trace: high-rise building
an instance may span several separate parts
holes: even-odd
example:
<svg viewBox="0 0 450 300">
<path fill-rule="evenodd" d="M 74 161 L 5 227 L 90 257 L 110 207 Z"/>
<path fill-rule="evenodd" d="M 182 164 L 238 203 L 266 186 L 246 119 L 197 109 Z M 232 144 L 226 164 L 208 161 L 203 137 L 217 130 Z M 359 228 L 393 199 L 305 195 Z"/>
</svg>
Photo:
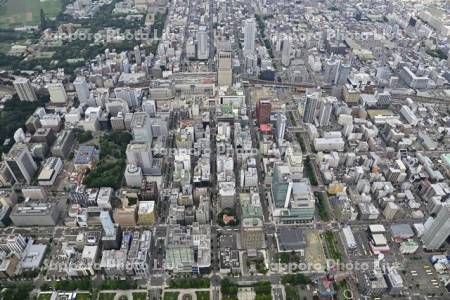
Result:
<svg viewBox="0 0 450 300">
<path fill-rule="evenodd" d="M 244 48 L 243 46 L 244 55 L 250 55 L 254 54 L 255 50 L 256 29 L 256 20 L 253 18 L 249 18 L 251 19 L 246 19 L 244 25 Z"/>
<path fill-rule="evenodd" d="M 22 253 L 25 249 L 27 245 L 27 241 L 26 240 L 22 235 L 18 234 L 19 235 L 8 235 L 4 240 L 0 241 L 0 250 L 1 250 L 9 252 L 14 252 L 17 254 L 22 254 Z"/>
<path fill-rule="evenodd" d="M 346 83 L 348 78 L 350 74 L 351 68 L 351 66 L 352 65 L 343 63 L 339 65 L 339 72 L 336 79 L 336 84 L 338 85 L 342 85 Z"/>
<path fill-rule="evenodd" d="M 257 102 L 256 109 L 256 117 L 259 125 L 260 124 L 264 124 L 269 123 L 270 119 L 271 107 L 271 102 L 268 100 L 260 100 Z"/>
<path fill-rule="evenodd" d="M 336 80 L 339 70 L 340 61 L 338 60 L 334 60 L 333 58 L 326 60 L 325 68 L 324 79 L 326 83 L 331 84 L 335 84 Z"/>
<path fill-rule="evenodd" d="M 231 86 L 232 84 L 232 75 L 231 56 L 231 52 L 229 51 L 220 51 L 218 55 L 218 85 L 221 86 Z"/>
<path fill-rule="evenodd" d="M 142 104 L 143 111 L 147 113 L 149 117 L 154 118 L 156 115 L 157 108 L 156 107 L 156 101 L 152 99 L 146 99 L 148 100 L 144 100 Z"/>
<path fill-rule="evenodd" d="M 197 59 L 201 59 L 203 60 L 208 59 L 209 55 L 209 51 L 208 38 L 207 31 L 205 26 L 199 26 L 199 28 L 197 34 Z"/>
<path fill-rule="evenodd" d="M 135 142 L 150 143 L 152 142 L 152 125 L 149 116 L 144 112 L 138 112 L 134 113 L 131 125 L 133 136 Z"/>
<path fill-rule="evenodd" d="M 113 222 L 112 221 L 110 214 L 108 211 L 101 211 L 100 214 L 100 219 L 102 226 L 103 229 L 105 233 L 105 236 L 110 237 L 115 237 L 117 232 Z"/>
<path fill-rule="evenodd" d="M 332 109 L 333 103 L 335 98 L 329 97 L 325 98 L 323 98 L 319 103 L 319 111 L 318 122 L 320 127 L 328 126 L 330 122 L 330 120 Z"/>
<path fill-rule="evenodd" d="M 78 99 L 81 104 L 86 104 L 88 101 L 90 97 L 89 85 L 86 81 L 85 77 L 81 76 L 77 76 L 73 83 Z"/>
<path fill-rule="evenodd" d="M 140 48 L 137 44 L 134 48 L 134 52 L 135 60 L 137 65 L 141 65 L 142 61 L 141 52 Z"/>
<path fill-rule="evenodd" d="M 152 173 L 153 161 L 151 145 L 150 143 L 141 143 L 131 142 L 127 147 L 126 153 L 127 159 L 128 164 L 133 164 L 141 169 L 143 174 L 147 175 Z"/>
<path fill-rule="evenodd" d="M 436 216 L 428 226 L 426 224 L 424 233 L 422 237 L 423 242 L 426 249 L 431 250 L 436 250 L 440 248 L 445 242 L 450 234 L 450 205 L 444 204 L 441 208 Z"/>
<path fill-rule="evenodd" d="M 293 182 L 292 181 L 290 169 L 288 165 L 281 163 L 275 163 L 273 170 L 272 181 L 272 196 L 274 203 L 277 208 L 281 208 L 285 207 L 289 202 L 290 196 L 291 198 L 292 188 Z"/>
<path fill-rule="evenodd" d="M 283 66 L 287 67 L 290 63 L 290 55 L 291 49 L 289 36 L 285 36 L 283 40 L 282 47 L 282 53 L 281 57 Z"/>
<path fill-rule="evenodd" d="M 30 184 L 34 175 L 37 170 L 37 165 L 33 159 L 31 154 L 26 145 L 21 143 L 16 143 L 7 154 L 4 154 L 3 158 L 11 174 L 16 182 Z"/>
<path fill-rule="evenodd" d="M 17 93 L 21 101 L 36 101 L 38 100 L 35 92 L 28 78 L 17 78 L 13 83 Z"/>
<path fill-rule="evenodd" d="M 287 119 L 285 115 L 280 113 L 277 114 L 276 129 L 276 136 L 277 142 L 279 145 L 284 138 L 284 136 L 286 128 Z"/>
<path fill-rule="evenodd" d="M 135 90 L 129 87 L 118 87 L 114 89 L 114 92 L 117 98 L 121 99 L 126 101 L 129 107 L 132 108 L 137 107 L 139 104 L 139 99 L 137 95 Z"/>
<path fill-rule="evenodd" d="M 143 178 L 142 170 L 140 167 L 133 164 L 128 164 L 125 171 L 125 178 L 127 186 L 132 187 L 141 187 Z"/>
<path fill-rule="evenodd" d="M 306 104 L 305 106 L 303 119 L 304 123 L 314 123 L 316 108 L 318 103 L 318 99 L 316 96 L 312 95 L 307 95 Z"/>
<path fill-rule="evenodd" d="M 64 86 L 61 82 L 57 82 L 55 83 L 51 83 L 47 85 L 47 88 L 50 95 L 50 101 L 55 104 L 63 104 L 67 103 L 67 99 L 68 99 Z"/>
</svg>

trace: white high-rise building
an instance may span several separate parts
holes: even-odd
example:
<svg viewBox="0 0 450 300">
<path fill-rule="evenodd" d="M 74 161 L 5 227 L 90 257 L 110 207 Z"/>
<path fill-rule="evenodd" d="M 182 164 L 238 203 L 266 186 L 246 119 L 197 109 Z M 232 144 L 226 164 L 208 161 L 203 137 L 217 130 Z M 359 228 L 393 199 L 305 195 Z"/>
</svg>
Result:
<svg viewBox="0 0 450 300">
<path fill-rule="evenodd" d="M 32 86 L 28 78 L 17 78 L 13 83 L 17 93 L 21 101 L 30 101 L 30 102 L 38 100 L 33 87 Z"/>
<path fill-rule="evenodd" d="M 333 103 L 335 99 L 334 97 L 328 97 L 323 99 L 322 99 L 319 104 L 319 111 L 318 122 L 320 127 L 328 126 L 330 122 L 330 120 L 332 109 Z"/>
<path fill-rule="evenodd" d="M 77 76 L 73 83 L 77 96 L 79 100 L 80 104 L 86 104 L 88 101 L 90 97 L 89 85 L 86 81 L 85 77 L 81 76 Z"/>
<path fill-rule="evenodd" d="M 149 117 L 154 118 L 156 115 L 157 108 L 156 107 L 156 101 L 152 99 L 147 99 L 149 100 L 144 100 L 142 104 L 143 111 L 146 112 Z"/>
<path fill-rule="evenodd" d="M 26 145 L 21 143 L 16 143 L 7 154 L 4 154 L 3 158 L 11 174 L 16 182 L 30 184 L 32 180 L 33 176 L 37 170 L 37 166 L 31 155 L 31 154 Z"/>
<path fill-rule="evenodd" d="M 152 174 L 152 167 L 153 161 L 151 143 L 130 143 L 127 147 L 126 152 L 127 160 L 128 164 L 132 164 L 141 168 L 143 175 Z"/>
<path fill-rule="evenodd" d="M 135 59 L 137 65 L 141 65 L 142 63 L 141 50 L 139 46 L 138 45 L 134 47 L 134 51 Z"/>
<path fill-rule="evenodd" d="M 279 112 L 277 116 L 276 127 L 276 133 L 277 143 L 280 144 L 280 143 L 284 138 L 284 136 L 286 128 L 287 119 L 285 115 L 280 113 Z"/>
<path fill-rule="evenodd" d="M 47 85 L 47 87 L 50 97 L 50 101 L 55 104 L 63 104 L 67 103 L 67 99 L 68 99 L 64 86 L 61 82 L 57 82 L 55 83 L 51 83 Z"/>
<path fill-rule="evenodd" d="M 197 34 L 197 59 L 201 59 L 203 60 L 208 59 L 209 55 L 209 51 L 208 38 L 207 31 L 205 26 L 199 26 L 199 28 Z"/>
<path fill-rule="evenodd" d="M 126 183 L 128 187 L 141 187 L 143 178 L 142 170 L 140 167 L 133 164 L 128 164 L 125 171 L 125 177 Z"/>
<path fill-rule="evenodd" d="M 219 86 L 231 86 L 232 84 L 232 75 L 231 56 L 231 52 L 229 51 L 220 51 L 218 55 L 218 81 L 217 81 Z"/>
<path fill-rule="evenodd" d="M 285 36 L 283 40 L 282 49 L 282 53 L 281 57 L 283 66 L 287 67 L 290 63 L 290 56 L 291 48 L 289 36 Z"/>
<path fill-rule="evenodd" d="M 250 55 L 254 54 L 255 50 L 256 30 L 256 20 L 253 18 L 249 19 L 245 19 L 244 29 L 244 48 L 243 46 L 244 55 Z"/>
<path fill-rule="evenodd" d="M 151 143 L 153 138 L 152 133 L 152 126 L 151 121 L 147 113 L 143 112 L 136 112 L 138 113 L 134 113 L 131 125 L 133 136 L 135 142 L 146 142 Z"/>
<path fill-rule="evenodd" d="M 425 230 L 422 238 L 425 248 L 429 250 L 436 250 L 440 248 L 445 242 L 450 234 L 450 205 L 444 204 L 439 211 L 436 217 L 427 225 L 428 221 L 425 225 Z"/>
</svg>

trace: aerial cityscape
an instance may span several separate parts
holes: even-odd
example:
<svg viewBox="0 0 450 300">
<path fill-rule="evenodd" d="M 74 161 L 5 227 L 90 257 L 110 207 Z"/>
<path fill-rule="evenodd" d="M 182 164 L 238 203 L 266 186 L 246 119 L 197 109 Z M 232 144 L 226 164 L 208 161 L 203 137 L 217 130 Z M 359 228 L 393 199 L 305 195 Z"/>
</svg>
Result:
<svg viewBox="0 0 450 300">
<path fill-rule="evenodd" d="M 377 0 L 369 1 L 307 0 L 0 0 L 0 300 L 21 299 L 52 300 L 325 300 L 402 299 L 415 300 L 450 300 L 450 0 Z"/>
</svg>

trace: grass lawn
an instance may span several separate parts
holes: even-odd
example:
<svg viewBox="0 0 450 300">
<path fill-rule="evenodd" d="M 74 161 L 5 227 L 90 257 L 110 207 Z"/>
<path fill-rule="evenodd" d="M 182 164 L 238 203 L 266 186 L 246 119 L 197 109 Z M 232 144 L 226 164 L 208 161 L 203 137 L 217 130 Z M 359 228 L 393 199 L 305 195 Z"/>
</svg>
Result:
<svg viewBox="0 0 450 300">
<path fill-rule="evenodd" d="M 329 258 L 336 260 L 341 260 L 341 255 L 337 247 L 337 241 L 336 241 L 334 233 L 331 231 L 326 231 L 324 235 L 325 235 L 325 239 L 327 244 L 328 253 L 330 257 Z"/>
<path fill-rule="evenodd" d="M 164 295 L 163 300 L 177 300 L 178 298 L 179 292 L 165 292 Z"/>
<path fill-rule="evenodd" d="M 91 295 L 88 293 L 77 293 L 76 296 L 76 300 L 89 300 L 91 299 Z"/>
<path fill-rule="evenodd" d="M 11 27 L 21 25 L 38 25 L 40 21 L 40 0 L 0 0 L 0 27 Z M 55 1 L 57 0 L 50 0 Z"/>
<path fill-rule="evenodd" d="M 41 293 L 40 295 L 39 293 L 38 300 L 49 300 L 51 299 L 51 295 L 53 294 L 50 293 Z"/>
<path fill-rule="evenodd" d="M 98 300 L 113 300 L 116 294 L 117 293 L 99 293 L 99 295 Z"/>
<path fill-rule="evenodd" d="M 196 291 L 197 300 L 209 300 L 210 298 L 210 292 L 208 291 Z"/>
<path fill-rule="evenodd" d="M 49 19 L 53 19 L 60 13 L 62 9 L 61 0 L 40 0 L 40 6 L 44 13 Z"/>
<path fill-rule="evenodd" d="M 145 292 L 136 292 L 132 294 L 133 298 L 133 300 L 146 300 L 147 298 L 147 293 Z"/>
</svg>

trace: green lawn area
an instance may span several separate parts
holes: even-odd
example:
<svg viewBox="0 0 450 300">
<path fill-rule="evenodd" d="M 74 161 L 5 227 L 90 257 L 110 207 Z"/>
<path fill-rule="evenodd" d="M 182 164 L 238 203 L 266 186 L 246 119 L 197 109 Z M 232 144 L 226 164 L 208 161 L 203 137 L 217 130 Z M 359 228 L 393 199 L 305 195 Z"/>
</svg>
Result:
<svg viewBox="0 0 450 300">
<path fill-rule="evenodd" d="M 179 292 L 165 292 L 164 295 L 163 300 L 177 300 L 178 298 Z"/>
<path fill-rule="evenodd" d="M 40 295 L 39 293 L 38 300 L 49 300 L 51 299 L 51 295 L 53 294 L 50 293 L 41 293 Z"/>
<path fill-rule="evenodd" d="M 76 300 L 89 300 L 91 299 L 91 295 L 88 293 L 77 293 L 76 298 Z"/>
<path fill-rule="evenodd" d="M 133 298 L 133 300 L 146 300 L 147 298 L 147 293 L 145 292 L 136 292 L 132 294 Z"/>
<path fill-rule="evenodd" d="M 40 21 L 40 0 L 0 0 L 0 28 L 10 27 L 24 25 L 38 25 Z M 53 1 L 57 0 L 50 0 Z"/>
<path fill-rule="evenodd" d="M 331 231 L 326 231 L 324 235 L 325 235 L 325 239 L 327 244 L 327 248 L 329 253 L 329 258 L 336 260 L 341 260 L 341 255 L 337 247 L 337 242 L 334 233 Z"/>
<path fill-rule="evenodd" d="M 317 199 L 316 204 L 320 218 L 322 221 L 327 222 L 331 219 L 330 218 L 328 211 L 328 198 L 325 191 L 324 193 L 322 190 L 322 192 L 318 192 L 314 193 L 316 198 Z"/>
<path fill-rule="evenodd" d="M 169 284 L 169 288 L 176 289 L 190 289 L 209 288 L 210 286 L 210 280 L 207 278 L 195 278 L 183 279 L 179 278 L 181 279 L 175 279 L 171 280 Z"/>
<path fill-rule="evenodd" d="M 196 291 L 197 300 L 209 300 L 210 298 L 210 292 L 208 291 Z"/>
<path fill-rule="evenodd" d="M 307 157 L 304 167 L 305 168 L 309 179 L 312 186 L 317 186 L 318 184 L 318 180 L 317 180 L 315 172 L 314 173 L 313 163 L 309 157 Z"/>
<path fill-rule="evenodd" d="M 98 299 L 99 300 L 113 300 L 116 294 L 117 293 L 100 293 Z"/>
<path fill-rule="evenodd" d="M 50 19 L 52 19 L 54 18 L 61 12 L 62 8 L 61 0 L 40 0 L 40 4 L 41 8 L 44 12 L 45 16 Z"/>
</svg>

